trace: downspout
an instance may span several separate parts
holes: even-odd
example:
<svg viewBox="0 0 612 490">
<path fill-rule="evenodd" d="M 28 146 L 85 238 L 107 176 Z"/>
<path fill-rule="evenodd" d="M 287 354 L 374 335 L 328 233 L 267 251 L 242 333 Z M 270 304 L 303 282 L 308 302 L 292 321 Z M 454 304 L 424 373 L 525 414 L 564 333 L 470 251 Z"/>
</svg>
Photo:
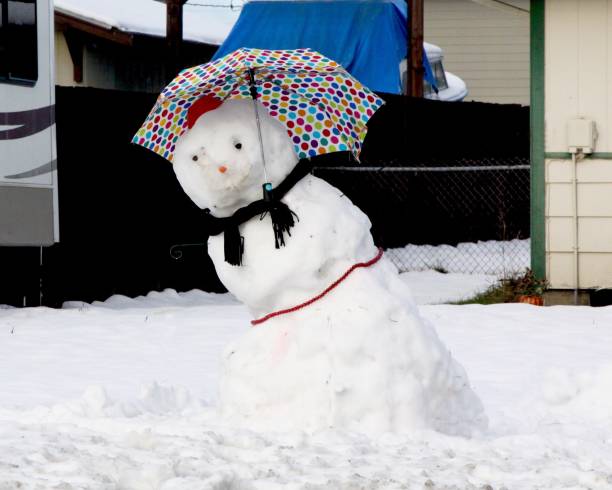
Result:
<svg viewBox="0 0 612 490">
<path fill-rule="evenodd" d="M 580 159 L 584 158 L 584 155 L 580 149 L 579 152 L 571 154 L 572 160 L 572 184 L 573 204 L 572 208 L 573 214 L 573 244 L 574 266 L 574 305 L 578 305 L 579 279 L 579 233 L 578 210 L 578 196 L 577 173 L 577 162 L 580 155 Z"/>
</svg>

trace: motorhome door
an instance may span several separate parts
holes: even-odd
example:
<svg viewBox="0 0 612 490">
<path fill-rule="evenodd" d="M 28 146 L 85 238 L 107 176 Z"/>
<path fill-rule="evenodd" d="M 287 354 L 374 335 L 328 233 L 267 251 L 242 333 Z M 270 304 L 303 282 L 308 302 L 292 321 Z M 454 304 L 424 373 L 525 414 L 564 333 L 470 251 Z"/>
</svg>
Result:
<svg viewBox="0 0 612 490">
<path fill-rule="evenodd" d="M 51 0 L 0 0 L 0 246 L 12 245 L 34 246 L 51 245 L 58 240 L 57 186 L 53 60 L 53 6 Z"/>
</svg>

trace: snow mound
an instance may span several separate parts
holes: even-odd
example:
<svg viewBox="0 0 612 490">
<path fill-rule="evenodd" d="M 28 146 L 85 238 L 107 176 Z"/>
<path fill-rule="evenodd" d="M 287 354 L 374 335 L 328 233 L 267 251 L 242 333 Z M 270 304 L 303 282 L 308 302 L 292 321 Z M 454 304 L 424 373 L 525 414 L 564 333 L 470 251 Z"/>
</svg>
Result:
<svg viewBox="0 0 612 490">
<path fill-rule="evenodd" d="M 542 393 L 545 407 L 559 417 L 585 418 L 585 416 L 593 422 L 598 421 L 612 423 L 612 364 L 607 364 L 595 370 L 573 371 L 560 369 L 548 370 L 542 388 Z"/>
<path fill-rule="evenodd" d="M 160 416 L 193 414 L 198 412 L 203 408 L 202 404 L 194 400 L 189 390 L 183 387 L 161 385 L 155 382 L 141 387 L 139 395 L 135 401 L 118 401 L 111 398 L 104 387 L 97 385 L 89 386 L 79 398 L 51 406 L 49 412 L 54 418 L 69 420 L 75 417 L 85 418 L 136 417 L 147 414 Z"/>
<path fill-rule="evenodd" d="M 391 260 L 401 272 L 434 269 L 441 269 L 453 273 L 480 274 L 495 275 L 499 277 L 506 277 L 522 272 L 530 266 L 530 239 L 523 240 L 516 239 L 505 241 L 485 241 L 460 243 L 455 246 L 449 245 L 419 245 L 409 244 L 404 247 L 386 250 Z"/>
<path fill-rule="evenodd" d="M 169 386 L 160 385 L 156 382 L 142 387 L 138 401 L 135 405 L 140 413 L 147 413 L 160 415 L 173 414 L 182 414 L 199 409 L 200 405 L 193 398 L 189 390 L 183 387 Z"/>
<path fill-rule="evenodd" d="M 90 304 L 77 301 L 68 301 L 63 303 L 62 308 L 67 309 L 79 309 L 86 308 L 90 306 L 121 310 L 128 308 L 144 308 L 177 307 L 238 304 L 237 300 L 230 294 L 221 294 L 205 292 L 200 290 L 193 290 L 186 292 L 179 292 L 169 288 L 162 291 L 153 291 L 144 296 L 139 296 L 132 298 L 122 295 L 114 295 L 104 301 L 95 301 Z"/>
</svg>

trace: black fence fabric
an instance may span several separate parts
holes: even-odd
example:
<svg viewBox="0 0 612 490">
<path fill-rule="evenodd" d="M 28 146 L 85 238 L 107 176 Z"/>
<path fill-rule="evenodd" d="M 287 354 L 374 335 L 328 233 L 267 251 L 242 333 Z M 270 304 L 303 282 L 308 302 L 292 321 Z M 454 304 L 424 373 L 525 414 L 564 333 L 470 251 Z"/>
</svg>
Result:
<svg viewBox="0 0 612 490">
<path fill-rule="evenodd" d="M 521 269 L 528 260 L 525 256 L 525 243 L 519 242 L 529 237 L 530 199 L 529 108 L 516 105 L 504 105 L 469 102 L 451 103 L 383 94 L 387 102 L 372 118 L 359 164 L 347 154 L 343 156 L 328 155 L 316 165 L 315 173 L 339 188 L 371 218 L 372 232 L 377 243 L 387 249 L 397 249 L 390 255 L 401 271 L 436 267 L 436 251 L 429 247 L 408 247 L 402 250 L 407 245 L 455 245 L 463 242 L 500 241 L 508 271 Z M 480 253 L 475 247 L 472 254 L 459 253 L 447 259 L 455 271 L 483 273 L 502 270 L 492 262 L 490 251 Z"/>
<path fill-rule="evenodd" d="M 57 87 L 56 98 L 59 193 L 60 243 L 43 250 L 43 265 L 41 269 L 39 249 L 0 249 L 0 263 L 4 265 L 0 291 L 0 304 L 38 304 L 40 297 L 39 283 L 42 278 L 42 302 L 55 307 L 68 300 L 103 300 L 113 294 L 136 295 L 166 288 L 223 291 L 204 245 L 174 248 L 183 255 L 179 260 L 170 255 L 170 248 L 178 244 L 205 244 L 207 235 L 200 218 L 202 213 L 181 190 L 170 164 L 153 153 L 129 142 L 155 102 L 156 95 L 91 89 Z M 527 237 L 529 228 L 528 109 L 517 106 L 470 103 L 447 103 L 384 95 L 387 102 L 372 119 L 359 166 L 346 154 L 333 154 L 312 160 L 316 173 L 341 189 L 371 217 L 376 242 L 385 247 L 401 247 L 409 243 L 450 244 L 465 241 Z"/>
<path fill-rule="evenodd" d="M 317 167 L 314 173 L 340 189 L 367 214 L 372 222 L 372 232 L 377 244 L 386 249 L 395 249 L 390 256 L 400 271 L 431 269 L 436 268 L 447 271 L 471 273 L 511 273 L 523 269 L 528 260 L 525 256 L 525 244 L 519 241 L 529 237 L 529 166 L 524 164 L 500 167 L 443 167 L 377 168 Z M 476 246 L 469 255 L 447 248 L 444 265 L 438 264 L 438 251 L 432 247 L 406 247 L 406 245 L 456 245 L 461 242 L 500 241 L 506 255 L 505 270 L 492 263 L 490 251 L 480 251 Z"/>
</svg>

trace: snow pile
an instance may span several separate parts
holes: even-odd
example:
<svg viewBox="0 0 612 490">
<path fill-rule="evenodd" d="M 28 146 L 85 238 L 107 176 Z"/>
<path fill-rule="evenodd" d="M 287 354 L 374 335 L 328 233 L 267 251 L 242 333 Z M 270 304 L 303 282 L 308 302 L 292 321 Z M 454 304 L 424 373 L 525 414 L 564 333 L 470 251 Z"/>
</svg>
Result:
<svg viewBox="0 0 612 490">
<path fill-rule="evenodd" d="M 145 415 L 188 415 L 201 411 L 204 405 L 200 402 L 194 399 L 189 390 L 181 386 L 161 385 L 155 381 L 147 385 L 141 385 L 137 399 L 126 401 L 116 400 L 110 397 L 104 387 L 99 385 L 88 386 L 80 397 L 64 402 L 52 405 L 49 409 L 39 408 L 45 413 L 45 417 L 52 417 L 58 420 L 71 420 L 75 417 L 89 418 L 126 417 L 130 418 Z"/>
<path fill-rule="evenodd" d="M 225 350 L 221 398 L 221 411 L 234 425 L 267 429 L 314 431 L 332 427 L 374 434 L 432 428 L 446 433 L 468 435 L 487 426 L 481 403 L 470 387 L 466 373 L 440 341 L 432 326 L 420 317 L 406 285 L 400 280 L 396 269 L 385 257 L 372 267 L 358 269 L 330 294 L 304 309 L 273 318 L 251 330 Z M 221 281 L 236 298 L 245 303 L 255 318 L 300 304 L 319 294 L 356 263 L 367 261 L 378 255 L 370 231 L 370 220 L 337 189 L 310 174 L 298 182 L 282 199 L 299 218 L 284 246 L 275 250 L 272 225 L 269 214 L 246 222 L 239 228 L 245 244 L 242 266 L 229 265 L 224 259 L 224 234 L 210 237 L 208 249 Z M 208 208 L 213 216 L 225 217 L 260 197 L 265 178 L 257 126 L 252 101 L 231 100 L 206 113 L 178 140 L 172 166 L 185 192 L 198 206 Z M 264 111 L 260 112 L 267 177 L 275 189 L 298 162 L 285 128 Z"/>
<path fill-rule="evenodd" d="M 551 410 L 557 417 L 583 418 L 595 422 L 612 424 L 612 364 L 608 363 L 595 370 L 588 370 L 577 372 L 564 369 L 553 369 L 547 372 L 542 388 L 543 400 L 546 405 L 539 410 Z"/>
<path fill-rule="evenodd" d="M 387 250 L 387 254 L 401 272 L 434 269 L 441 269 L 447 272 L 457 273 L 495 275 L 500 278 L 524 272 L 526 268 L 530 267 L 530 239 L 523 240 L 516 239 L 507 241 L 481 241 L 474 243 L 460 243 L 456 246 L 446 245 L 417 245 L 409 244 L 404 247 Z"/>
<path fill-rule="evenodd" d="M 165 306 L 195 306 L 231 304 L 236 304 L 237 300 L 230 294 L 221 294 L 204 292 L 200 290 L 193 290 L 186 292 L 179 292 L 169 288 L 162 291 L 153 291 L 144 296 L 140 296 L 132 298 L 122 295 L 114 295 L 103 301 L 94 301 L 91 306 L 102 307 L 114 309 L 137 308 L 149 308 Z M 65 309 L 86 308 L 91 305 L 78 301 L 66 301 L 62 306 Z"/>
<path fill-rule="evenodd" d="M 105 0 L 101 2 L 97 0 L 54 0 L 55 8 L 58 12 L 73 16 L 107 29 L 114 28 L 123 31 L 139 33 L 162 37 L 166 36 L 166 6 L 164 2 L 151 0 L 131 0 L 127 2 L 119 0 Z M 183 5 L 184 29 L 184 39 L 216 45 L 220 45 L 226 38 L 239 16 L 243 0 L 234 0 L 233 8 L 229 8 L 230 0 L 207 0 L 203 2 L 193 2 Z M 196 5 L 198 3 L 207 5 Z"/>
</svg>

